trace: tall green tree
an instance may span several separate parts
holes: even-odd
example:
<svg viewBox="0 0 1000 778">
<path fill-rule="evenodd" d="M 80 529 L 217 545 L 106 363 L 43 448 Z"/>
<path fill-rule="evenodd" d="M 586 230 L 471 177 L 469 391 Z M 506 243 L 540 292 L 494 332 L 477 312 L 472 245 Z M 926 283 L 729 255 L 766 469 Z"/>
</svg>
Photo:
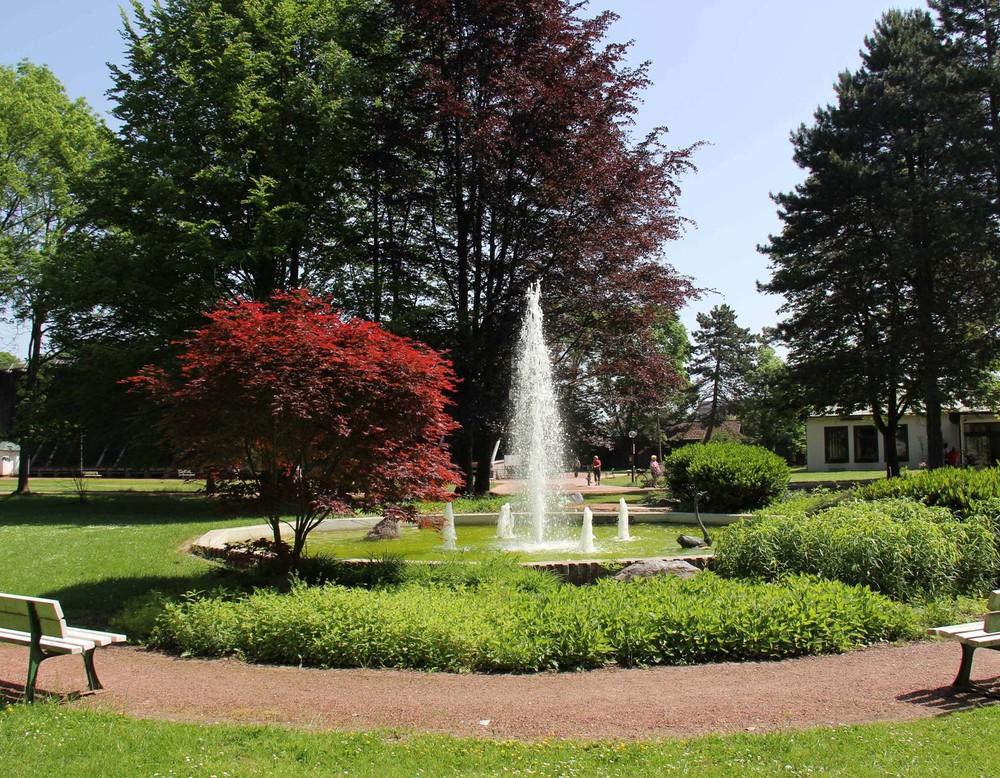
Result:
<svg viewBox="0 0 1000 778">
<path fill-rule="evenodd" d="M 706 430 L 704 442 L 711 440 L 713 434 L 729 414 L 734 412 L 744 395 L 757 351 L 757 339 L 748 328 L 738 326 L 736 312 L 729 306 L 724 304 L 713 307 L 709 314 L 697 314 L 698 328 L 692 334 L 691 360 L 688 371 L 698 392 L 703 410 L 700 414 Z"/>
<path fill-rule="evenodd" d="M 645 331 L 656 317 L 674 311 L 692 295 L 691 284 L 663 261 L 662 244 L 680 233 L 678 178 L 691 169 L 691 149 L 667 149 L 663 129 L 637 140 L 630 131 L 647 71 L 626 65 L 626 46 L 605 42 L 612 15 L 585 19 L 580 6 L 566 0 L 457 0 L 341 0 L 168 0 L 147 10 L 134 6 L 135 22 L 126 26 L 127 64 L 114 72 L 115 115 L 122 123 L 117 155 L 102 179 L 104 241 L 92 255 L 92 304 L 66 323 L 75 341 L 143 347 L 151 361 L 221 298 L 269 299 L 271 292 L 300 285 L 330 296 L 344 309 L 450 352 L 458 372 L 456 457 L 470 490 L 488 489 L 490 450 L 506 423 L 510 356 L 528 285 L 542 279 L 553 339 L 561 353 L 609 354 L 625 336 Z M 652 352 L 642 357 L 648 375 L 663 374 L 663 358 Z"/>
<path fill-rule="evenodd" d="M 489 453 L 506 419 L 509 360 L 527 287 L 541 280 L 551 338 L 562 355 L 611 353 L 623 336 L 644 332 L 660 312 L 674 310 L 691 295 L 690 285 L 662 261 L 662 244 L 678 235 L 682 222 L 676 211 L 679 175 L 690 169 L 691 149 L 667 149 L 663 129 L 635 141 L 629 131 L 642 90 L 649 84 L 645 67 L 631 68 L 625 62 L 626 46 L 605 42 L 612 15 L 583 18 L 580 6 L 565 0 L 529 0 L 513 4 L 504 0 L 398 0 L 402 24 L 410 39 L 420 41 L 421 100 L 430 106 L 428 180 L 414 256 L 423 263 L 420 301 L 428 315 L 420 336 L 451 353 L 460 379 L 458 414 L 463 429 L 455 453 L 472 489 L 488 489 Z M 658 358 L 651 352 L 642 359 L 647 365 Z"/>
<path fill-rule="evenodd" d="M 354 247 L 351 222 L 359 209 L 354 170 L 377 85 L 367 64 L 389 33 L 376 4 L 355 0 L 332 3 L 319 0 L 267 0 L 252 3 L 239 0 L 168 0 L 147 9 L 133 1 L 134 21 L 125 20 L 126 64 L 112 67 L 114 116 L 120 123 L 116 155 L 103 173 L 101 215 L 111 232 L 96 273 L 128 281 L 95 289 L 97 309 L 109 318 L 90 320 L 91 330 L 174 338 L 199 321 L 200 314 L 221 299 L 269 299 L 274 292 L 300 287 L 328 290 Z"/>
<path fill-rule="evenodd" d="M 745 392 L 739 404 L 738 411 L 744 434 L 750 443 L 762 446 L 784 458 L 791 464 L 799 463 L 805 453 L 805 422 L 809 409 L 802 387 L 795 381 L 786 363 L 768 343 L 762 343 L 754 360 L 754 365 L 747 377 Z"/>
<path fill-rule="evenodd" d="M 56 77 L 48 69 L 25 61 L 13 68 L 0 65 L 0 298 L 16 320 L 29 324 L 29 340 L 24 381 L 21 385 L 22 401 L 17 424 L 23 462 L 29 462 L 38 442 L 41 415 L 30 411 L 39 405 L 41 385 L 40 373 L 48 355 L 45 343 L 48 325 L 55 309 L 64 303 L 72 281 L 64 271 L 75 237 L 91 228 L 83 218 L 82 182 L 105 153 L 109 138 L 106 128 L 83 100 L 71 100 Z M 20 467 L 17 492 L 28 491 L 28 467 Z"/>
<path fill-rule="evenodd" d="M 773 276 L 763 290 L 785 295 L 780 335 L 790 345 L 790 361 L 798 377 L 811 388 L 816 407 L 870 408 L 883 438 L 889 475 L 899 474 L 894 434 L 901 414 L 914 407 L 927 413 L 928 466 L 941 465 L 941 410 L 945 402 L 966 397 L 981 383 L 996 353 L 995 298 L 988 292 L 996 273 L 983 223 L 989 204 L 983 188 L 983 148 L 979 128 L 980 104 L 961 88 L 953 49 L 943 44 L 928 13 L 888 12 L 865 41 L 860 70 L 842 74 L 836 86 L 837 104 L 817 111 L 813 126 L 800 128 L 792 137 L 797 162 L 809 175 L 794 192 L 776 196 L 784 229 L 761 249 L 771 257 Z"/>
</svg>

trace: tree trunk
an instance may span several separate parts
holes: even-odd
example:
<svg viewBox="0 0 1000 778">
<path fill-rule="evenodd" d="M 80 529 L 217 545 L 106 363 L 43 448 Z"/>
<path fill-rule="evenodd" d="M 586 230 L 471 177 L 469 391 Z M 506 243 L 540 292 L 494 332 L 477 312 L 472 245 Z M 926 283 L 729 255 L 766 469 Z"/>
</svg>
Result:
<svg viewBox="0 0 1000 778">
<path fill-rule="evenodd" d="M 32 397 L 38 388 L 38 379 L 41 361 L 41 343 L 44 315 L 39 311 L 34 309 L 32 318 L 28 358 L 22 397 Z M 19 461 L 18 480 L 15 493 L 21 495 L 29 494 L 30 463 L 37 444 L 29 436 L 21 436 L 20 442 L 21 452 Z"/>
<path fill-rule="evenodd" d="M 943 451 L 944 445 L 941 423 L 941 416 L 942 404 L 940 391 L 935 382 L 927 386 L 925 392 L 925 401 L 927 444 L 927 465 L 930 470 L 943 466 L 944 462 Z"/>
</svg>

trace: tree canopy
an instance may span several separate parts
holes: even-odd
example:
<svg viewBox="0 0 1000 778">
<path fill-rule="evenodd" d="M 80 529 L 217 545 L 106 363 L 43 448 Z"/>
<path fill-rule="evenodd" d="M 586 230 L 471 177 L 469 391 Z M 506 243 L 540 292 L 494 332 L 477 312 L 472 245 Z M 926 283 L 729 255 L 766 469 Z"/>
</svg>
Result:
<svg viewBox="0 0 1000 778">
<path fill-rule="evenodd" d="M 604 41 L 614 15 L 585 18 L 583 6 L 564 0 L 365 1 L 265 0 L 259 3 L 166 0 L 147 11 L 137 4 L 125 32 L 126 64 L 113 70 L 115 115 L 122 123 L 112 158 L 94 189 L 94 214 L 104 229 L 94 252 L 92 295 L 67 324 L 67 339 L 92 345 L 111 342 L 161 356 L 217 299 L 266 299 L 298 285 L 334 298 L 342 309 L 449 352 L 458 376 L 454 453 L 470 489 L 488 489 L 490 451 L 506 427 L 511 353 L 528 286 L 540 280 L 558 354 L 591 371 L 627 337 L 643 333 L 694 295 L 691 284 L 664 261 L 663 243 L 681 234 L 678 179 L 691 169 L 692 148 L 670 150 L 662 128 L 636 140 L 631 129 L 648 73 L 626 65 L 627 46 Z M 671 364 L 658 349 L 638 354 L 626 371 L 658 381 L 671 380 Z"/>
<path fill-rule="evenodd" d="M 775 196 L 784 228 L 762 250 L 770 257 L 773 276 L 761 289 L 786 296 L 778 332 L 790 348 L 790 362 L 798 378 L 810 388 L 813 405 L 871 409 L 884 441 L 889 474 L 900 472 L 894 438 L 899 419 L 908 409 L 921 408 L 928 418 L 928 465 L 941 465 L 940 415 L 943 403 L 973 396 L 998 358 L 995 229 L 985 168 L 983 101 L 968 87 L 958 49 L 946 45 L 927 12 L 886 13 L 866 40 L 859 71 L 842 73 L 836 87 L 837 103 L 817 111 L 814 123 L 792 134 L 796 162 L 807 171 L 807 179 L 792 192 Z"/>
<path fill-rule="evenodd" d="M 208 323 L 181 344 L 178 373 L 151 366 L 130 381 L 164 406 L 163 431 L 193 468 L 213 480 L 216 491 L 257 505 L 272 527 L 275 543 L 279 543 L 282 517 L 289 508 L 294 512 L 293 558 L 300 555 L 309 532 L 330 513 L 349 513 L 354 507 L 379 508 L 394 516 L 412 516 L 413 501 L 446 498 L 449 485 L 460 483 L 442 443 L 456 426 L 447 412 L 447 395 L 455 388 L 451 365 L 429 348 L 390 333 L 375 323 L 345 317 L 325 302 L 302 291 L 278 294 L 266 303 L 247 301 L 227 304 L 207 315 Z"/>
<path fill-rule="evenodd" d="M 44 358 L 43 340 L 53 312 L 66 305 L 75 283 L 69 259 L 75 240 L 91 228 L 83 215 L 85 202 L 81 194 L 85 179 L 106 152 L 109 138 L 105 127 L 83 100 L 71 100 L 50 70 L 26 61 L 13 68 L 0 65 L 0 302 L 18 321 L 29 323 L 28 356 L 15 437 L 19 440 L 25 460 L 34 454 L 45 414 L 32 412 L 41 403 L 39 374 Z M 21 468 L 17 488 L 20 493 L 28 489 L 27 468 Z"/>
<path fill-rule="evenodd" d="M 714 432 L 729 414 L 733 413 L 744 396 L 756 354 L 757 339 L 749 329 L 738 326 L 736 312 L 729 306 L 725 304 L 712 308 L 709 314 L 697 314 L 699 328 L 692 333 L 691 361 L 689 371 L 702 406 L 700 413 L 705 427 L 705 442 L 710 441 Z"/>
</svg>

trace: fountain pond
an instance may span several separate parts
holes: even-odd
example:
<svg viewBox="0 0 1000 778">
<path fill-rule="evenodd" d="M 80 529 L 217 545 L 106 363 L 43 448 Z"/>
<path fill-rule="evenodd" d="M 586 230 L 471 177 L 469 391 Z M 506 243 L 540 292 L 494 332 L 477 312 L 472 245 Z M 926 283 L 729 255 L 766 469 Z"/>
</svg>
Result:
<svg viewBox="0 0 1000 778">
<path fill-rule="evenodd" d="M 403 526 L 400 540 L 365 541 L 365 529 L 315 531 L 310 535 L 307 551 L 312 556 L 330 556 L 343 559 L 367 559 L 390 555 L 413 561 L 485 561 L 499 554 L 507 554 L 522 562 L 600 560 L 658 558 L 691 554 L 691 550 L 682 548 L 676 543 L 679 534 L 699 534 L 699 526 L 673 523 L 635 523 L 631 525 L 628 540 L 620 540 L 620 529 L 615 515 L 595 516 L 592 529 L 593 539 L 591 550 L 581 550 L 581 516 L 577 513 L 548 515 L 548 539 L 539 544 L 530 533 L 502 539 L 497 537 L 496 516 L 468 517 L 490 523 L 465 523 L 467 517 L 461 517 L 452 537 L 446 537 L 438 530 Z M 713 534 L 725 529 L 713 527 Z"/>
</svg>

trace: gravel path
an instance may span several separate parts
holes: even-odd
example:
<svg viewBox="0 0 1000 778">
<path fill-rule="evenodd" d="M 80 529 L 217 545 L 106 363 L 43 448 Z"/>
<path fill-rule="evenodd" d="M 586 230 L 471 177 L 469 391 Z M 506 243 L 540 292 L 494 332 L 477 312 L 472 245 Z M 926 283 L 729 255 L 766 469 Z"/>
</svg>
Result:
<svg viewBox="0 0 1000 778">
<path fill-rule="evenodd" d="M 895 646 L 878 646 L 841 655 L 803 658 L 771 663 L 745 663 L 531 675 L 469 675 L 378 670 L 326 670 L 248 665 L 234 660 L 180 659 L 140 648 L 117 646 L 99 650 L 95 662 L 106 691 L 83 697 L 71 705 L 173 721 L 258 723 L 353 731 L 381 728 L 492 738 L 654 738 L 748 731 L 762 732 L 815 726 L 918 719 L 993 702 L 977 693 L 953 691 L 949 685 L 959 664 L 958 644 L 934 641 Z M 86 686 L 80 657 L 57 657 L 42 663 L 38 688 L 64 694 Z M 0 652 L 0 693 L 19 693 L 28 662 L 25 649 L 2 644 Z M 976 655 L 973 679 L 1000 684 L 1000 652 L 981 650 Z"/>
</svg>

